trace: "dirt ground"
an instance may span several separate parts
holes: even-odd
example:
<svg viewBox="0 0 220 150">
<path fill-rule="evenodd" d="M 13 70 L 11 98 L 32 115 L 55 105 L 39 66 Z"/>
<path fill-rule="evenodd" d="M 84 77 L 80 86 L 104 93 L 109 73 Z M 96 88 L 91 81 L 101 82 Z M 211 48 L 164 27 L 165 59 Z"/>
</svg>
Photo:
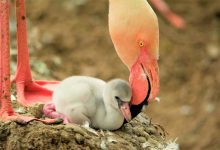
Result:
<svg viewBox="0 0 220 150">
<path fill-rule="evenodd" d="M 216 150 L 220 149 L 220 121 L 219 117 L 220 113 L 220 94 L 219 90 L 220 86 L 220 71 L 219 73 L 220 61 L 220 1 L 216 0 L 211 1 L 201 0 L 167 0 L 170 7 L 183 17 L 187 23 L 186 29 L 181 30 L 175 29 L 159 15 L 160 33 L 160 61 L 159 59 L 161 87 L 159 96 L 162 102 L 150 104 L 145 111 L 153 120 L 164 127 L 169 132 L 169 137 L 173 139 L 177 138 L 177 141 L 180 145 L 180 149 L 191 150 Z M 108 11 L 108 0 L 67 0 L 63 1 L 57 0 L 26 0 L 29 31 L 29 42 L 34 79 L 51 79 L 60 80 L 72 75 L 87 75 L 97 77 L 106 80 L 114 78 L 120 78 L 127 79 L 129 74 L 128 70 L 119 59 L 114 50 L 111 40 L 109 36 L 107 19 Z M 12 42 L 12 58 L 15 58 L 15 43 Z M 13 61 L 12 70 L 16 69 Z M 14 34 L 13 25 L 11 29 Z"/>
</svg>

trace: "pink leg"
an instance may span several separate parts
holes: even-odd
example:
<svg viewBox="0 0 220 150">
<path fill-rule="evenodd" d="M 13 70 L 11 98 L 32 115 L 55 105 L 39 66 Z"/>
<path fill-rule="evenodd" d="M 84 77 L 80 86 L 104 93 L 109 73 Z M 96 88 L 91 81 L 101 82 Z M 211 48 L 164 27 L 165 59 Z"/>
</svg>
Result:
<svg viewBox="0 0 220 150">
<path fill-rule="evenodd" d="M 51 118 L 55 118 L 53 119 L 57 118 L 61 118 L 62 119 L 64 124 L 70 123 L 69 119 L 64 115 L 60 113 L 56 112 L 55 105 L 52 103 L 48 103 L 44 105 L 43 111 L 45 115 L 46 116 Z"/>
<path fill-rule="evenodd" d="M 9 0 L 0 0 L 0 49 L 0 101 L 1 105 L 0 112 L 0 121 L 6 121 L 10 120 L 15 121 L 22 123 L 26 123 L 31 121 L 33 120 L 37 120 L 46 123 L 55 123 L 60 122 L 59 120 L 55 119 L 53 119 L 43 120 L 32 117 L 24 116 L 14 113 L 11 103 L 10 95 L 11 97 L 10 90 L 10 58 L 9 29 Z"/>
<path fill-rule="evenodd" d="M 27 31 L 26 24 L 25 7 L 24 0 L 16 0 L 16 7 L 17 27 L 17 46 L 18 50 L 17 63 L 17 69 L 14 81 L 15 81 L 17 88 L 18 101 L 19 101 L 22 105 L 27 106 L 37 103 L 45 103 L 51 101 L 52 92 L 59 82 L 55 81 L 50 81 L 52 82 L 46 81 L 33 81 L 32 78 L 29 62 L 29 52 L 27 42 Z"/>
<path fill-rule="evenodd" d="M 151 2 L 158 11 L 171 23 L 174 27 L 179 28 L 181 29 L 185 27 L 185 20 L 181 17 L 176 14 L 171 10 L 170 9 L 168 5 L 162 0 L 150 0 Z"/>
<path fill-rule="evenodd" d="M 1 74 L 0 76 L 1 80 L 0 84 L 1 90 L 1 95 L 0 93 L 1 99 L 1 109 L 0 114 L 6 113 L 9 115 L 13 115 L 14 112 L 13 111 L 10 100 L 10 57 L 9 38 L 9 4 L 8 0 L 6 1 L 0 0 L 0 8 L 1 12 L 0 17 L 1 31 L 0 29 L 1 34 L 0 49 L 0 54 Z"/>
<path fill-rule="evenodd" d="M 3 82 L 2 77 L 3 70 L 2 65 L 2 58 L 3 54 L 2 56 L 2 49 L 3 51 L 2 46 L 2 38 L 0 38 L 0 99 L 1 101 L 2 91 L 2 80 Z M 0 12 L 0 37 L 2 37 L 2 12 Z M 2 10 L 2 5 L 0 1 L 0 10 Z"/>
</svg>

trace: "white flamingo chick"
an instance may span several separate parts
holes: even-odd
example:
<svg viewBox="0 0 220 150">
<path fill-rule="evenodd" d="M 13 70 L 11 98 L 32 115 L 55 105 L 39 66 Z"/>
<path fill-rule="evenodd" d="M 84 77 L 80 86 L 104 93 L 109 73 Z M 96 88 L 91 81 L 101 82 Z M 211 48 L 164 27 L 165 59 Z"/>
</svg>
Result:
<svg viewBox="0 0 220 150">
<path fill-rule="evenodd" d="M 56 112 L 63 115 L 67 118 L 70 123 L 83 124 L 88 121 L 92 127 L 96 128 L 108 130 L 115 130 L 121 127 L 125 119 L 130 122 L 131 116 L 129 105 L 131 98 L 131 89 L 129 85 L 126 81 L 119 79 L 115 79 L 110 81 L 106 83 L 105 81 L 95 78 L 83 76 L 73 76 L 68 78 L 61 82 L 59 86 L 55 90 L 52 98 L 55 106 Z M 57 115 L 52 117 L 58 117 Z"/>
</svg>

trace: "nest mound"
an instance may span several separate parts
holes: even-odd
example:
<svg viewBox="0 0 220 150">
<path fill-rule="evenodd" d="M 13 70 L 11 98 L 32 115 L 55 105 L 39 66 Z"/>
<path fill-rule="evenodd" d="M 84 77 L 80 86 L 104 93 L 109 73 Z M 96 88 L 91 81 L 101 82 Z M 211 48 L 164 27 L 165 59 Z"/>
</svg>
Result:
<svg viewBox="0 0 220 150">
<path fill-rule="evenodd" d="M 143 112 L 134 119 L 129 123 L 125 124 L 122 128 L 116 131 L 108 131 L 96 130 L 82 126 L 77 125 L 73 124 L 64 125 L 60 124 L 54 125 L 46 125 L 40 122 L 34 121 L 24 125 L 19 123 L 13 122 L 0 123 L 0 149 L 36 149 L 34 150 L 41 149 L 81 149 L 133 149 L 165 149 L 171 146 L 171 144 L 174 149 L 178 149 L 178 145 L 171 143 L 166 140 L 166 133 L 164 129 L 159 125 L 151 123 L 151 119 L 147 117 Z"/>
</svg>

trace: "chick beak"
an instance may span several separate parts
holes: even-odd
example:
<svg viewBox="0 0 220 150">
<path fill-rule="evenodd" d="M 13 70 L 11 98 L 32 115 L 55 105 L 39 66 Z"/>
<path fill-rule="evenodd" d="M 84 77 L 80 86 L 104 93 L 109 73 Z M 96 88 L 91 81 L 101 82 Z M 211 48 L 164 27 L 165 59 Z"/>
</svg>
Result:
<svg viewBox="0 0 220 150">
<path fill-rule="evenodd" d="M 124 102 L 120 104 L 122 105 L 118 106 L 120 107 L 120 110 L 122 113 L 127 122 L 129 122 L 131 119 L 130 105 L 128 102 Z"/>
</svg>

